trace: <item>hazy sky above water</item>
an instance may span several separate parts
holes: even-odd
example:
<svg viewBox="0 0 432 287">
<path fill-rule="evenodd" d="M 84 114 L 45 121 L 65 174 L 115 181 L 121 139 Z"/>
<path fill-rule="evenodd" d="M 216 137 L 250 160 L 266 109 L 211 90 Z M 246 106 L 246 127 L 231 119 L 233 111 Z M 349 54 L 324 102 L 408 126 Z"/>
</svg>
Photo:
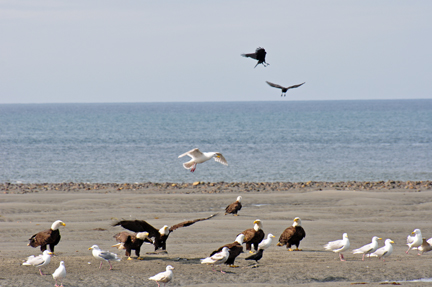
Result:
<svg viewBox="0 0 432 287">
<path fill-rule="evenodd" d="M 304 1 L 293 0 L 273 1 L 81 1 L 49 0 L 31 1 L 1 0 L 0 7 L 0 103 L 140 102 L 205 101 L 262 101 L 281 100 L 280 91 L 268 86 L 266 80 L 286 86 L 306 82 L 304 86 L 288 92 L 285 100 L 411 99 L 431 98 L 432 60 L 432 0 L 413 1 L 387 0 L 324 1 L 320 0 Z M 266 48 L 268 67 L 258 66 L 254 70 L 255 60 L 241 57 L 241 53 L 253 52 L 259 46 Z"/>
</svg>

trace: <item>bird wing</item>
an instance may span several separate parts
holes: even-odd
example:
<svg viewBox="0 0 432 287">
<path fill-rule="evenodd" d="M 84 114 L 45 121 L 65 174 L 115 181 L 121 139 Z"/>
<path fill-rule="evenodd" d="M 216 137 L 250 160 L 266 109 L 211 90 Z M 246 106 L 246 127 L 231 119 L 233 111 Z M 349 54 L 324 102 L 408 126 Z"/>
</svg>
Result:
<svg viewBox="0 0 432 287">
<path fill-rule="evenodd" d="M 45 262 L 45 258 L 44 260 L 43 255 L 39 255 L 37 256 L 32 256 L 28 257 L 27 262 L 26 260 L 25 265 L 29 265 L 36 266 L 43 264 Z"/>
<path fill-rule="evenodd" d="M 336 250 L 341 248 L 345 245 L 343 245 L 343 240 L 335 240 L 337 241 L 332 241 L 325 245 L 324 247 L 329 250 Z"/>
<path fill-rule="evenodd" d="M 289 89 L 290 89 L 299 87 L 303 85 L 304 84 L 306 83 L 304 81 L 303 83 L 295 85 L 293 85 L 286 88 Z"/>
<path fill-rule="evenodd" d="M 255 59 L 257 59 L 257 54 L 255 53 L 249 53 L 247 54 L 241 54 L 241 56 L 245 57 L 249 57 Z"/>
<path fill-rule="evenodd" d="M 415 236 L 408 235 L 407 238 L 407 245 L 412 244 L 415 240 Z"/>
<path fill-rule="evenodd" d="M 230 213 L 241 210 L 242 206 L 240 202 L 236 201 L 232 203 L 226 207 L 225 211 L 226 213 Z"/>
<path fill-rule="evenodd" d="M 235 246 L 238 245 L 238 242 L 235 242 L 227 244 L 223 246 L 222 246 L 216 250 L 213 251 L 210 255 L 210 257 L 214 255 L 215 254 L 220 253 L 224 247 L 228 247 L 226 248 L 230 249 Z"/>
<path fill-rule="evenodd" d="M 191 157 L 192 158 L 197 158 L 203 155 L 203 153 L 197 148 L 194 149 L 189 151 L 183 154 L 178 157 L 179 158 L 183 157 L 187 155 Z"/>
<path fill-rule="evenodd" d="M 293 226 L 289 226 L 291 227 L 286 228 L 282 234 L 280 235 L 279 242 L 286 244 L 289 240 L 290 239 L 292 238 L 296 231 L 294 227 Z"/>
<path fill-rule="evenodd" d="M 373 250 L 372 243 L 370 243 L 368 244 L 363 246 L 359 248 L 352 251 L 354 255 L 355 254 L 360 254 L 365 253 L 363 254 L 369 253 Z"/>
<path fill-rule="evenodd" d="M 281 86 L 277 84 L 276 84 L 266 81 L 266 83 L 272 87 L 281 89 L 285 89 L 285 87 Z"/>
<path fill-rule="evenodd" d="M 427 240 L 427 244 L 428 242 L 431 246 L 432 244 L 432 238 L 431 238 Z"/>
<path fill-rule="evenodd" d="M 215 161 L 227 166 L 228 165 L 227 161 L 221 153 L 216 153 L 216 156 L 214 157 Z"/>
<path fill-rule="evenodd" d="M 208 216 L 210 217 L 203 218 L 187 221 L 182 222 L 172 226 L 169 228 L 169 232 L 171 232 L 179 228 L 183 227 L 187 227 L 194 224 L 195 223 L 199 221 L 207 220 L 212 218 L 218 214 L 214 214 L 212 215 Z"/>
<path fill-rule="evenodd" d="M 144 231 L 149 233 L 149 237 L 155 237 L 160 236 L 158 229 L 157 229 L 145 221 L 143 220 L 123 220 L 122 221 L 118 221 L 118 222 L 113 224 L 113 226 L 117 226 L 120 225 L 124 228 L 135 232 L 144 232 Z"/>
<path fill-rule="evenodd" d="M 102 251 L 97 255 L 101 258 L 107 260 L 112 260 L 117 259 L 117 255 L 113 253 L 106 251 Z"/>
</svg>

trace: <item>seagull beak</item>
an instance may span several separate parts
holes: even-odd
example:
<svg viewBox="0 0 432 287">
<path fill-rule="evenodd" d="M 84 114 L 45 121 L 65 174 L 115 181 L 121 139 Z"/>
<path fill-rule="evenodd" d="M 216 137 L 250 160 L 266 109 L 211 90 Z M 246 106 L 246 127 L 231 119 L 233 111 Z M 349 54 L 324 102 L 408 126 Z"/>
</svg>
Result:
<svg viewBox="0 0 432 287">
<path fill-rule="evenodd" d="M 92 247 L 91 247 L 89 248 L 88 249 L 88 250 L 92 250 Z"/>
<path fill-rule="evenodd" d="M 416 233 L 414 232 L 410 233 L 413 235 Z"/>
<path fill-rule="evenodd" d="M 270 237 L 275 238 L 274 234 L 273 236 Z"/>
<path fill-rule="evenodd" d="M 382 238 L 378 238 L 378 240 L 382 240 Z"/>
<path fill-rule="evenodd" d="M 394 243 L 394 241 L 390 241 L 390 243 Z"/>
</svg>

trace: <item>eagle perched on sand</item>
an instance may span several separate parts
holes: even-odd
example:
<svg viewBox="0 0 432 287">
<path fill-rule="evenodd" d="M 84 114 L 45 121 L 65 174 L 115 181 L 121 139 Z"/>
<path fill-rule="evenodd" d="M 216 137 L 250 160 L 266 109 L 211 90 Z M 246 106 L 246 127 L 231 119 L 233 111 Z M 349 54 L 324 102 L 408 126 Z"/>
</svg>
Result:
<svg viewBox="0 0 432 287">
<path fill-rule="evenodd" d="M 61 238 L 59 228 L 61 226 L 66 226 L 66 224 L 60 220 L 57 220 L 52 224 L 50 229 L 39 232 L 38 233 L 33 235 L 29 240 L 28 246 L 35 247 L 33 248 L 40 246 L 40 249 L 42 252 L 46 250 L 48 245 L 51 252 L 54 253 L 54 249 L 55 247 L 59 242 Z"/>
<path fill-rule="evenodd" d="M 297 247 L 294 251 L 301 251 L 301 249 L 299 249 L 300 241 L 306 236 L 306 232 L 305 231 L 301 225 L 301 220 L 299 217 L 295 217 L 297 218 L 294 218 L 292 226 L 288 227 L 284 231 L 281 235 L 277 244 L 277 246 L 282 246 L 286 245 L 289 251 L 293 251 L 293 249 L 291 249 L 291 246 L 294 245 Z"/>
<path fill-rule="evenodd" d="M 227 206 L 225 210 L 225 215 L 230 214 L 234 214 L 232 215 L 238 216 L 238 211 L 240 211 L 242 207 L 241 201 L 242 197 L 243 196 L 238 196 L 236 201 Z"/>
<path fill-rule="evenodd" d="M 244 239 L 244 243 L 246 243 L 246 250 L 247 250 L 251 253 L 252 253 L 251 248 L 253 244 L 254 250 L 258 250 L 258 246 L 260 242 L 264 239 L 265 235 L 264 231 L 262 229 L 263 226 L 261 220 L 257 219 L 252 223 L 254 223 L 254 227 L 246 230 L 241 233 L 245 235 Z"/>
</svg>

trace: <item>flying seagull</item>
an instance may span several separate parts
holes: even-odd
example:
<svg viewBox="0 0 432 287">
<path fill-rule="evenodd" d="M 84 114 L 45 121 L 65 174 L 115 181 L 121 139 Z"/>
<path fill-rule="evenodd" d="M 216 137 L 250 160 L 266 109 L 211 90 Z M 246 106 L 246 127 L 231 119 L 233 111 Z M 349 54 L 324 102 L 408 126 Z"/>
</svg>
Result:
<svg viewBox="0 0 432 287">
<path fill-rule="evenodd" d="M 286 92 L 290 89 L 295 88 L 297 88 L 303 85 L 304 84 L 306 83 L 304 82 L 300 84 L 294 85 L 288 87 L 284 87 L 277 84 L 276 84 L 266 81 L 266 83 L 272 87 L 281 89 L 282 91 L 281 97 L 284 96 L 286 96 Z"/>
<path fill-rule="evenodd" d="M 190 161 L 183 164 L 184 168 L 188 169 L 192 169 L 189 171 L 194 172 L 198 163 L 202 163 L 211 159 L 212 158 L 214 158 L 216 162 L 218 162 L 227 166 L 228 164 L 226 160 L 222 154 L 218 152 L 202 152 L 197 148 L 194 149 L 189 151 L 183 154 L 178 157 L 179 158 L 186 156 L 186 155 L 192 158 Z"/>
<path fill-rule="evenodd" d="M 258 47 L 254 53 L 242 54 L 240 56 L 252 58 L 258 60 L 258 61 L 254 68 L 259 64 L 261 64 L 265 67 L 270 64 L 265 62 L 266 52 L 264 48 Z"/>
</svg>

